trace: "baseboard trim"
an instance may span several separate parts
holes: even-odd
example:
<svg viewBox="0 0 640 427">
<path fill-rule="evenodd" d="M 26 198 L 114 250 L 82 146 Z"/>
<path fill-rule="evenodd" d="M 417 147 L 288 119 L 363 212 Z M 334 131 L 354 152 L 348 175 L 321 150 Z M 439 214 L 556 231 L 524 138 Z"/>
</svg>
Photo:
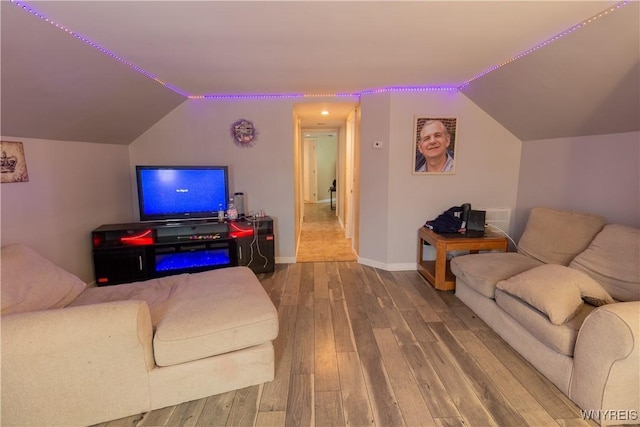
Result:
<svg viewBox="0 0 640 427">
<path fill-rule="evenodd" d="M 387 271 L 417 271 L 417 263 L 382 263 L 378 261 L 373 260 L 361 257 L 358 257 L 358 263 Z"/>
</svg>

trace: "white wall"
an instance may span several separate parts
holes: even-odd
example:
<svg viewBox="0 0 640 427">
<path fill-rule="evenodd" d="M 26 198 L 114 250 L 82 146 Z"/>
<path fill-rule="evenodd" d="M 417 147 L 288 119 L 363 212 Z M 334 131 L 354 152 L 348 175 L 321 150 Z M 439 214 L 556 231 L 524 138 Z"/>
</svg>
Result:
<svg viewBox="0 0 640 427">
<path fill-rule="evenodd" d="M 473 206 L 515 209 L 521 145 L 519 140 L 462 94 L 445 92 L 380 94 L 362 97 L 362 105 L 360 251 L 360 262 L 390 270 L 415 269 L 417 257 L 417 232 L 426 220 L 434 218 L 449 207 L 467 202 Z M 414 152 L 413 133 L 415 115 L 458 117 L 458 132 L 456 144 L 456 173 L 452 175 L 413 175 L 411 169 Z M 372 145 L 375 140 L 383 141 L 383 149 L 375 149 Z"/>
<path fill-rule="evenodd" d="M 389 207 L 389 194 L 390 130 L 389 126 L 390 108 L 390 94 L 375 94 L 375 95 L 361 97 L 360 148 L 360 168 L 359 239 L 358 256 L 360 262 L 380 268 L 386 268 L 388 261 L 389 216 L 395 207 Z M 372 149 L 372 142 L 380 139 L 384 144 L 382 149 Z M 407 222 L 406 212 L 415 208 L 408 208 L 402 215 L 400 222 Z"/>
<path fill-rule="evenodd" d="M 91 247 L 91 231 L 104 223 L 131 222 L 131 185 L 129 171 L 129 155 L 127 146 L 8 137 L 2 137 L 2 141 L 22 141 L 30 180 L 24 183 L 4 183 L 0 186 L 1 200 L 1 232 L 2 245 L 13 243 L 25 243 L 61 267 L 88 282 L 93 282 Z"/>
<path fill-rule="evenodd" d="M 522 143 L 460 93 L 429 92 L 421 93 L 372 94 L 362 98 L 360 181 L 360 262 L 391 270 L 416 268 L 418 228 L 450 206 L 468 202 L 475 206 L 516 208 L 510 232 L 516 239 L 531 207 L 542 205 L 599 213 L 610 221 L 640 226 L 640 133 L 632 133 L 535 141 Z M 277 262 L 292 262 L 295 256 L 293 183 L 294 144 L 293 103 L 288 99 L 270 100 L 197 100 L 187 101 L 148 130 L 129 147 L 113 145 L 7 137 L 1 139 L 24 142 L 30 182 L 0 185 L 2 245 L 17 242 L 27 243 L 59 265 L 87 281 L 93 281 L 90 231 L 102 224 L 137 220 L 134 164 L 227 164 L 231 170 L 230 191 L 244 191 L 248 210 L 263 209 L 275 218 Z M 414 115 L 456 116 L 459 120 L 455 175 L 415 175 L 411 173 Z M 236 147 L 229 134 L 230 124 L 240 118 L 252 120 L 260 133 L 253 148 Z M 383 149 L 373 149 L 372 142 L 383 140 Z"/>
<path fill-rule="evenodd" d="M 295 259 L 294 218 L 294 143 L 293 104 L 290 99 L 213 100 L 203 99 L 186 101 L 153 126 L 130 145 L 130 172 L 133 178 L 135 164 L 228 165 L 230 173 L 230 193 L 240 191 L 245 194 L 245 211 L 264 209 L 267 215 L 273 216 L 276 236 L 275 245 L 276 262 L 291 262 Z M 251 120 L 259 133 L 253 147 L 240 147 L 235 144 L 230 134 L 231 124 L 240 119 Z M 137 193 L 133 191 L 133 206 L 137 215 Z"/>
<path fill-rule="evenodd" d="M 640 227 L 640 132 L 528 141 L 523 144 L 516 217 L 517 233 L 518 237 L 524 228 L 529 210 L 537 205 L 592 213 L 604 216 L 608 222 L 620 223 L 636 227 Z"/>
</svg>

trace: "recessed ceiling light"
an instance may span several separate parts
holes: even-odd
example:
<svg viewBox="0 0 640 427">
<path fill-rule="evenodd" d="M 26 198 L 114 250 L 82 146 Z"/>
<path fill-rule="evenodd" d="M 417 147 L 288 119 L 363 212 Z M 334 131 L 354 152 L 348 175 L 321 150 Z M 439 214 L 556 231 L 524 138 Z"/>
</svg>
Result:
<svg viewBox="0 0 640 427">
<path fill-rule="evenodd" d="M 330 113 L 326 110 L 322 110 L 324 111 L 321 111 L 321 115 L 327 115 Z"/>
</svg>

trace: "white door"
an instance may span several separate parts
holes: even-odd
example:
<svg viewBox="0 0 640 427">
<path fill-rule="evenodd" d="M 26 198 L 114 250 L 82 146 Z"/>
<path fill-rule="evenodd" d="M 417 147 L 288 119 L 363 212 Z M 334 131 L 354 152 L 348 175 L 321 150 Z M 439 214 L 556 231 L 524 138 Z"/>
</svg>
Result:
<svg viewBox="0 0 640 427">
<path fill-rule="evenodd" d="M 304 201 L 315 203 L 317 202 L 317 169 L 316 165 L 317 161 L 316 156 L 316 138 L 304 138 L 304 154 L 303 175 L 304 197 Z"/>
<path fill-rule="evenodd" d="M 353 238 L 354 234 L 354 199 L 353 185 L 354 175 L 354 155 L 355 137 L 354 132 L 355 120 L 355 116 L 353 113 L 348 116 L 346 126 L 346 151 L 345 174 L 345 187 L 347 210 L 346 208 L 345 229 L 345 234 L 347 238 Z"/>
</svg>

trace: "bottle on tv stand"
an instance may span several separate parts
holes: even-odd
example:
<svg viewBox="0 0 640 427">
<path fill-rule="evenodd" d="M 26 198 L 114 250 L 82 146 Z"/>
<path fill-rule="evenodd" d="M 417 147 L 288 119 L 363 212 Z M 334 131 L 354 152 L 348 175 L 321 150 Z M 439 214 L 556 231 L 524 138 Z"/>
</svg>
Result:
<svg viewBox="0 0 640 427">
<path fill-rule="evenodd" d="M 233 198 L 231 198 L 228 205 L 227 214 L 228 220 L 233 221 L 237 220 L 238 218 L 238 212 L 234 203 L 234 202 Z"/>
</svg>

